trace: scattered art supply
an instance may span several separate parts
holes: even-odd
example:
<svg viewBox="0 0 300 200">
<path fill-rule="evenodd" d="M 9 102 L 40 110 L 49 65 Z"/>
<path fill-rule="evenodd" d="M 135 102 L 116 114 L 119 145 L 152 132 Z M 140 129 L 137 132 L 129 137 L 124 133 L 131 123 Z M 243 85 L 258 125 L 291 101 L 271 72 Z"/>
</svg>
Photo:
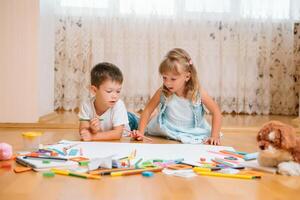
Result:
<svg viewBox="0 0 300 200">
<path fill-rule="evenodd" d="M 79 161 L 79 165 L 82 166 L 88 166 L 89 162 L 90 161 Z"/>
<path fill-rule="evenodd" d="M 11 169 L 12 165 L 9 163 L 4 163 L 0 165 L 0 168 L 9 169 Z"/>
<path fill-rule="evenodd" d="M 241 155 L 245 155 L 249 153 L 241 151 L 230 151 L 228 152 L 236 153 Z"/>
<path fill-rule="evenodd" d="M 223 168 L 215 167 L 210 168 L 200 167 L 194 167 L 193 170 L 194 172 L 203 171 L 215 171 L 220 170 Z"/>
<path fill-rule="evenodd" d="M 71 149 L 68 155 L 69 156 L 76 156 L 78 152 L 78 149 Z"/>
<path fill-rule="evenodd" d="M 41 145 L 41 140 L 42 132 L 24 132 L 23 134 L 22 132 L 23 140 L 23 146 L 24 150 L 33 151 L 38 150 L 39 148 L 40 143 Z"/>
<path fill-rule="evenodd" d="M 242 158 L 243 160 L 244 156 L 234 152 L 225 150 L 221 150 L 220 152 L 226 154 L 236 157 L 241 158 Z"/>
<path fill-rule="evenodd" d="M 237 163 L 234 163 L 231 161 L 219 158 L 215 158 L 214 161 L 218 163 L 220 163 L 227 166 L 232 167 L 238 167 L 241 166 Z"/>
<path fill-rule="evenodd" d="M 230 156 L 229 157 L 225 157 L 224 159 L 229 160 L 239 160 L 237 158 Z"/>
<path fill-rule="evenodd" d="M 154 141 L 152 139 L 143 135 L 139 135 L 139 137 L 143 137 L 142 138 L 151 142 Z M 132 133 L 132 131 L 125 129 L 123 129 L 129 133 Z"/>
<path fill-rule="evenodd" d="M 145 171 L 160 172 L 161 172 L 163 168 L 149 168 L 145 169 L 141 169 L 131 170 L 126 171 L 116 172 L 111 173 L 111 176 L 124 176 L 131 175 L 140 174 Z"/>
<path fill-rule="evenodd" d="M 80 148 L 80 156 L 83 156 L 83 150 L 84 149 Z"/>
<path fill-rule="evenodd" d="M 24 159 L 34 159 L 47 160 L 62 161 L 68 161 L 68 159 L 66 158 L 58 157 L 44 156 L 24 156 Z"/>
<path fill-rule="evenodd" d="M 54 177 L 55 175 L 55 173 L 51 171 L 47 172 L 45 172 L 43 173 L 43 177 Z"/>
<path fill-rule="evenodd" d="M 180 170 L 173 170 L 165 168 L 165 169 L 162 170 L 163 173 L 167 175 L 177 176 L 178 177 L 189 178 L 197 176 L 192 169 Z"/>
<path fill-rule="evenodd" d="M 12 146 L 6 143 L 0 143 L 0 160 L 7 160 L 11 159 L 12 155 L 13 155 L 12 150 Z"/>
<path fill-rule="evenodd" d="M 73 161 L 70 161 L 66 159 L 58 158 L 56 159 L 52 158 L 46 159 L 43 157 L 33 157 L 23 156 L 19 156 L 16 158 L 16 162 L 24 166 L 30 167 L 34 169 L 33 170 L 37 171 L 44 170 L 52 168 L 65 168 L 74 166 L 78 166 L 78 163 Z M 49 162 L 51 163 L 46 164 L 42 162 L 45 160 L 51 161 Z"/>
<path fill-rule="evenodd" d="M 77 162 L 83 161 L 87 161 L 90 159 L 83 157 L 73 157 L 75 158 L 70 158 L 69 160 Z"/>
<path fill-rule="evenodd" d="M 54 148 L 50 148 L 50 150 L 52 150 L 58 154 L 64 156 L 65 156 L 65 153 L 62 151 L 58 149 Z"/>
<path fill-rule="evenodd" d="M 65 155 L 68 155 L 68 152 L 67 151 L 72 148 L 78 145 L 78 143 L 77 143 L 70 145 L 66 147 L 63 147 L 63 151 Z M 76 152 L 77 152 L 77 151 L 76 150 Z M 76 154 L 75 153 L 75 155 L 76 155 Z"/>
<path fill-rule="evenodd" d="M 150 177 L 154 176 L 154 173 L 150 171 L 144 171 L 143 173 L 142 171 L 142 176 L 146 177 Z"/>
<path fill-rule="evenodd" d="M 197 172 L 197 174 L 207 176 L 223 177 L 226 178 L 232 178 L 247 179 L 259 179 L 262 177 L 260 176 L 245 175 L 233 174 L 225 174 L 213 172 L 206 172 L 201 171 Z"/>
<path fill-rule="evenodd" d="M 143 158 L 141 158 L 134 164 L 135 168 L 139 168 L 139 164 L 142 162 Z"/>
<path fill-rule="evenodd" d="M 51 162 L 48 160 L 43 160 L 43 162 L 42 160 L 43 164 L 49 164 Z"/>
<path fill-rule="evenodd" d="M 91 119 L 88 119 L 80 118 L 79 121 L 91 121 Z M 95 117 L 100 121 L 104 121 L 104 119 L 103 119 L 98 116 Z"/>
<path fill-rule="evenodd" d="M 258 152 L 254 152 L 256 153 L 251 153 L 244 155 L 244 160 L 248 161 L 251 160 L 257 159 L 258 155 Z"/>
<path fill-rule="evenodd" d="M 33 169 L 29 167 L 15 167 L 14 170 L 15 173 L 19 173 L 23 172 L 30 171 Z"/>
<path fill-rule="evenodd" d="M 114 168 L 110 169 L 99 169 L 91 171 L 89 171 L 89 174 L 93 174 L 104 175 L 109 175 L 113 172 L 124 171 L 133 170 L 136 168 Z"/>
<path fill-rule="evenodd" d="M 169 165 L 167 168 L 175 170 L 190 169 L 192 168 L 192 166 L 184 164 L 172 164 L 174 165 Z"/>
<path fill-rule="evenodd" d="M 89 179 L 99 179 L 102 178 L 98 175 L 95 175 L 83 173 L 72 172 L 68 170 L 54 169 L 52 169 L 50 170 L 56 174 L 62 175 L 71 176 L 82 178 Z"/>
<path fill-rule="evenodd" d="M 112 156 L 113 158 L 112 154 L 111 156 L 100 158 L 94 158 L 89 161 L 88 166 L 89 171 L 94 170 L 100 168 L 112 168 Z"/>
</svg>

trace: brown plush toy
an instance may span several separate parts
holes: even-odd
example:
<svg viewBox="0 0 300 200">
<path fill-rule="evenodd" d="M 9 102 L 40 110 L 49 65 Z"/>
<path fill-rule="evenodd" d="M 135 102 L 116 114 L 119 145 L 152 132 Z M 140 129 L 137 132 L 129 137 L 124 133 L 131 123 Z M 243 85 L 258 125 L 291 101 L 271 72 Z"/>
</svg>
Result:
<svg viewBox="0 0 300 200">
<path fill-rule="evenodd" d="M 261 166 L 272 167 L 278 167 L 278 173 L 285 175 L 296 176 L 300 176 L 300 137 L 297 137 L 295 129 L 289 125 L 283 123 L 278 121 L 270 121 L 264 125 L 258 133 L 257 138 L 258 145 L 260 150 L 258 158 L 258 162 Z"/>
</svg>

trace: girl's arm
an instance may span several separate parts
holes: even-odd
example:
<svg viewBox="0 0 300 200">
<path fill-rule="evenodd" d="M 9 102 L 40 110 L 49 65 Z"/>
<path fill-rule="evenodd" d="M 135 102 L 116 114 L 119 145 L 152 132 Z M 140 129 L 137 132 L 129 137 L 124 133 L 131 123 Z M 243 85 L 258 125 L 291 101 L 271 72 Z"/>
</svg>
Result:
<svg viewBox="0 0 300 200">
<path fill-rule="evenodd" d="M 160 98 L 162 90 L 161 88 L 156 91 L 156 92 L 152 97 L 146 106 L 141 115 L 140 121 L 139 123 L 139 127 L 138 131 L 133 131 L 132 136 L 137 139 L 140 140 L 143 138 L 138 136 L 140 135 L 144 135 L 145 129 L 147 125 L 151 115 L 155 109 L 159 104 L 160 102 Z"/>
<path fill-rule="evenodd" d="M 112 140 L 119 140 L 121 139 L 124 128 L 124 125 L 120 125 L 120 126 L 113 127 L 113 129 L 109 131 L 99 131 L 96 133 L 91 135 L 91 140 L 94 141 Z"/>
<path fill-rule="evenodd" d="M 208 94 L 205 90 L 201 88 L 200 92 L 202 99 L 202 101 L 205 106 L 210 112 L 212 115 L 212 124 L 211 137 L 209 143 L 215 145 L 219 145 L 220 143 L 220 134 L 219 136 L 221 125 L 221 119 L 222 117 L 221 112 L 218 106 L 215 102 Z"/>
</svg>

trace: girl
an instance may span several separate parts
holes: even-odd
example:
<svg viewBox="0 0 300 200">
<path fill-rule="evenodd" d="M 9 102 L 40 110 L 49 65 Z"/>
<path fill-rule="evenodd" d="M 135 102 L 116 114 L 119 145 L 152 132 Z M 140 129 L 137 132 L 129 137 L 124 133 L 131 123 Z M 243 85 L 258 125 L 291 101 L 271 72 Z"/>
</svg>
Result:
<svg viewBox="0 0 300 200">
<path fill-rule="evenodd" d="M 178 140 L 184 143 L 205 143 L 215 145 L 220 145 L 220 139 L 221 113 L 217 105 L 202 87 L 200 87 L 196 70 L 191 58 L 185 50 L 179 48 L 175 48 L 169 52 L 159 66 L 159 72 L 163 78 L 163 86 L 157 90 L 146 106 L 143 112 L 142 112 L 138 130 L 132 131 L 131 136 L 138 140 L 142 140 L 144 133 L 146 132 L 151 135 L 158 136 L 163 136 L 171 139 Z M 212 115 L 212 129 L 204 117 L 204 106 L 209 110 Z M 153 111 L 160 104 L 158 114 L 148 122 Z M 148 125 L 146 130 L 147 123 Z"/>
</svg>

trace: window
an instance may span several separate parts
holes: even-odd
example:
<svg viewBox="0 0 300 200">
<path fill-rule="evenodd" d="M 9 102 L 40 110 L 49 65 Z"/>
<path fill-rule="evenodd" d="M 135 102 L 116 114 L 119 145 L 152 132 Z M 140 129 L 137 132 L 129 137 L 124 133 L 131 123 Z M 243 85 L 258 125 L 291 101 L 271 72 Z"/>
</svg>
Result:
<svg viewBox="0 0 300 200">
<path fill-rule="evenodd" d="M 291 18 L 291 0 L 60 0 L 60 7 L 75 8 L 72 10 L 80 9 L 82 14 L 85 7 L 95 10 L 101 9 L 101 12 L 97 13 L 103 15 L 110 13 L 125 15 L 131 14 L 142 15 L 176 16 L 180 13 L 183 13 L 188 15 L 199 14 L 203 15 L 207 14 L 220 15 L 225 14 L 228 16 L 232 16 L 255 19 L 262 18 L 285 19 Z M 86 14 L 88 14 L 87 10 Z"/>
</svg>

